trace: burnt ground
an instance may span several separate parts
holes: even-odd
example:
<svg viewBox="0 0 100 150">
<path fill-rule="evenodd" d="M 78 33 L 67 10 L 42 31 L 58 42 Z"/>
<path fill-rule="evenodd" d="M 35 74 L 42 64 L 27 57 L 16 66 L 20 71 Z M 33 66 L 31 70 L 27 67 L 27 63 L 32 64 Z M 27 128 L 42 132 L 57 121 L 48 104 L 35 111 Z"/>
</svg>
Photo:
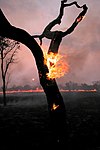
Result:
<svg viewBox="0 0 100 150">
<path fill-rule="evenodd" d="M 100 94 L 98 93 L 62 93 L 66 107 L 66 116 L 67 128 L 66 137 L 63 143 L 64 144 L 62 144 L 55 139 L 55 135 L 52 131 L 50 124 L 50 120 L 47 107 L 46 99 L 44 93 L 37 93 L 29 94 L 30 93 L 25 94 L 7 95 L 7 101 L 8 105 L 4 108 L 2 104 L 2 96 L 0 96 L 0 150 L 16 150 L 23 149 L 21 150 L 28 149 L 26 150 L 49 149 L 58 149 L 75 150 L 73 149 L 82 150 L 100 150 Z"/>
</svg>

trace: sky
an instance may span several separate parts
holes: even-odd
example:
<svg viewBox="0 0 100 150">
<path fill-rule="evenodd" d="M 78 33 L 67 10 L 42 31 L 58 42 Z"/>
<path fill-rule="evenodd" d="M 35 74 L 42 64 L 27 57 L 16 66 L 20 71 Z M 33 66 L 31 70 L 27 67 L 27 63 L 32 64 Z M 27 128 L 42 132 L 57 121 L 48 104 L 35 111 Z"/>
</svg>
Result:
<svg viewBox="0 0 100 150">
<path fill-rule="evenodd" d="M 69 65 L 69 72 L 59 79 L 57 79 L 58 84 L 64 84 L 69 81 L 81 83 L 86 83 L 90 84 L 94 81 L 100 80 L 100 40 L 99 42 L 100 36 L 100 0 L 77 0 L 78 4 L 82 5 L 86 3 L 88 7 L 88 11 L 85 18 L 81 21 L 74 31 L 74 32 L 69 35 L 65 37 L 64 37 L 59 49 L 59 53 L 64 55 L 65 56 L 65 61 L 67 61 Z M 23 29 L 30 33 L 32 35 L 37 34 L 41 34 L 46 25 L 51 21 L 56 18 L 59 12 L 60 4 L 61 0 L 0 0 L 0 7 L 11 24 L 15 26 Z M 11 86 L 16 85 L 18 85 L 16 86 L 28 84 L 33 86 L 39 84 L 39 81 L 38 74 L 34 58 L 32 55 L 30 50 L 25 46 L 21 44 L 20 49 L 18 52 L 18 63 L 13 66 L 12 65 L 12 70 L 10 84 Z M 53 28 L 53 30 L 59 30 L 64 31 L 69 28 L 74 21 L 77 16 L 82 10 L 83 9 L 78 9 L 74 6 L 73 6 L 69 8 L 65 8 L 64 17 L 63 15 L 62 23 Z M 48 50 L 49 45 L 50 41 L 46 39 L 43 39 L 43 44 L 41 48 L 47 50 Z M 68 0 L 68 2 L 72 2 L 72 0 Z M 34 78 L 34 81 L 31 79 Z M 39 43 L 38 38 L 37 41 Z M 1 80 L 0 83 L 1 85 Z"/>
</svg>

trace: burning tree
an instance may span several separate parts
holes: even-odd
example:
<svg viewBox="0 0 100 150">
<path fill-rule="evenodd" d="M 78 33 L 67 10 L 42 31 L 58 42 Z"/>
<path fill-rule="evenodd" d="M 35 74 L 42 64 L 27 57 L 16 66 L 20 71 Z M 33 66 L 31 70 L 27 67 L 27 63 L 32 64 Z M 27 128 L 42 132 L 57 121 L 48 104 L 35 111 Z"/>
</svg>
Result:
<svg viewBox="0 0 100 150">
<path fill-rule="evenodd" d="M 76 3 L 78 2 L 73 2 L 69 4 L 65 3 L 68 1 L 66 0 L 62 0 L 61 3 L 60 12 L 57 18 L 53 21 L 46 27 L 41 35 L 36 35 L 32 36 L 24 30 L 23 29 L 17 28 L 11 25 L 6 18 L 1 10 L 0 11 L 0 20 L 1 18 L 0 25 L 0 32 L 1 36 L 10 38 L 20 42 L 26 45 L 31 51 L 35 59 L 38 70 L 39 75 L 40 83 L 42 86 L 46 95 L 48 104 L 48 108 L 50 115 L 53 130 L 56 134 L 57 139 L 59 136 L 59 141 L 62 141 L 66 126 L 66 112 L 65 107 L 62 96 L 57 85 L 55 78 L 55 76 L 52 77 L 52 72 L 50 76 L 50 69 L 53 65 L 53 69 L 55 66 L 54 62 L 52 62 L 50 58 L 52 53 L 53 56 L 52 56 L 55 60 L 57 53 L 58 55 L 58 49 L 62 40 L 62 38 L 69 34 L 73 32 L 75 28 L 82 19 L 86 13 L 87 11 L 87 7 L 86 5 L 80 6 Z M 56 31 L 52 32 L 51 30 L 56 24 L 60 24 L 61 22 L 62 17 L 64 14 L 64 8 L 72 5 L 76 5 L 77 8 L 82 8 L 83 10 L 75 20 L 71 27 L 64 32 L 60 31 Z M 39 38 L 40 40 L 40 46 L 42 43 L 42 38 L 44 38 L 45 37 L 52 40 L 51 41 L 50 46 L 48 52 L 48 56 L 49 57 L 45 58 L 43 52 L 41 48 L 38 44 L 34 39 L 35 38 Z M 48 62 L 47 58 L 50 60 L 48 64 Z M 49 63 L 49 68 L 48 66 Z"/>
<path fill-rule="evenodd" d="M 9 71 L 8 71 L 11 65 L 11 64 L 15 63 L 15 57 L 17 50 L 19 47 L 19 43 L 13 40 L 8 39 L 6 38 L 0 37 L 0 54 L 1 58 L 0 56 L 1 62 L 1 71 L 2 81 L 3 97 L 3 102 L 5 107 L 6 105 L 6 92 L 7 86 L 9 82 L 9 79 L 10 75 Z"/>
<path fill-rule="evenodd" d="M 62 56 L 59 54 L 58 53 L 59 47 L 61 42 L 63 38 L 64 37 L 73 32 L 75 28 L 78 24 L 84 17 L 87 11 L 87 7 L 85 3 L 83 6 L 79 6 L 76 1 L 72 2 L 73 3 L 66 4 L 67 0 L 62 0 L 64 1 L 61 1 L 60 13 L 59 13 L 58 17 L 48 24 L 45 28 L 41 35 L 33 35 L 34 38 L 39 38 L 40 42 L 40 45 L 42 45 L 42 40 L 44 37 L 51 40 L 50 47 L 49 45 L 48 53 L 43 56 L 46 58 L 46 65 L 48 66 L 49 70 L 48 77 L 51 78 L 55 78 L 63 76 L 65 72 L 68 72 L 68 64 L 63 63 L 65 62 L 58 61 L 60 60 Z M 60 31 L 51 31 L 51 30 L 54 26 L 58 24 L 60 25 L 62 17 L 63 17 L 64 13 L 64 8 L 67 7 L 71 6 L 74 5 L 78 8 L 83 8 L 83 10 L 75 20 L 73 24 L 72 23 L 71 27 L 64 32 Z M 55 65 L 59 65 L 60 66 L 56 68 Z"/>
</svg>

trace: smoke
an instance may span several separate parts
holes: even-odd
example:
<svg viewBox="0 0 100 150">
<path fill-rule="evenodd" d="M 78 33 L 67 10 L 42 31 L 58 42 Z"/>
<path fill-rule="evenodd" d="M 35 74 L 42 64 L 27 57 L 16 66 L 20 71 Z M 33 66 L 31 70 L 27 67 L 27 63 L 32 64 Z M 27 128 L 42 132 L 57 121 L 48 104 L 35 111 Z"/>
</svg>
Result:
<svg viewBox="0 0 100 150">
<path fill-rule="evenodd" d="M 73 33 L 64 38 L 61 44 L 59 52 L 64 54 L 67 55 L 67 60 L 70 66 L 70 70 L 68 74 L 67 74 L 62 78 L 58 80 L 59 82 L 64 83 L 70 80 L 72 81 L 79 82 L 91 82 L 95 80 L 100 80 L 100 73 L 99 69 L 100 63 L 100 51 L 99 53 L 100 47 L 100 16 L 99 18 L 100 10 L 100 1 L 98 0 L 95 1 L 91 0 L 79 0 L 77 1 L 81 6 L 85 3 L 87 4 L 88 8 L 89 8 L 85 18 L 79 24 L 75 29 Z M 0 4 L 1 8 L 11 23 L 12 24 L 16 26 L 24 29 L 30 33 L 31 34 L 41 34 L 45 26 L 51 21 L 57 17 L 59 11 L 60 3 L 62 1 L 54 0 L 56 1 L 52 0 L 51 1 L 47 0 L 28 0 L 30 1 L 24 0 L 17 0 L 15 3 L 15 0 L 10 0 L 8 1 L 4 0 L 0 0 Z M 27 47 L 23 47 L 20 55 L 20 61 L 16 66 L 16 68 L 12 75 L 12 84 L 16 83 L 17 84 L 23 84 L 27 83 L 31 84 L 31 79 L 35 77 L 36 78 L 35 82 L 38 82 L 38 77 L 37 70 L 34 59 Z M 77 16 L 82 10 L 83 9 L 76 9 L 74 5 L 70 8 L 66 8 L 64 18 L 63 16 L 62 22 L 60 26 L 55 26 L 57 27 L 52 30 L 58 29 L 59 30 L 65 30 L 69 27 L 71 26 Z M 47 48 L 49 42 L 45 42 Z M 69 3 L 73 1 L 69 0 Z"/>
<path fill-rule="evenodd" d="M 91 2 L 88 0 L 85 1 L 89 8 L 85 18 L 80 23 L 72 34 L 67 36 L 63 41 L 62 46 L 64 49 L 64 53 L 68 55 L 68 60 L 70 67 L 70 72 L 64 78 L 68 80 L 71 80 L 77 82 L 87 82 L 89 83 L 95 80 L 100 80 L 100 73 L 99 69 L 100 63 L 100 45 L 99 41 L 100 37 L 100 29 L 99 31 L 100 23 L 100 16 L 99 18 L 100 8 L 99 10 L 100 1 L 91 1 Z M 69 14 L 72 15 L 74 14 Z"/>
</svg>

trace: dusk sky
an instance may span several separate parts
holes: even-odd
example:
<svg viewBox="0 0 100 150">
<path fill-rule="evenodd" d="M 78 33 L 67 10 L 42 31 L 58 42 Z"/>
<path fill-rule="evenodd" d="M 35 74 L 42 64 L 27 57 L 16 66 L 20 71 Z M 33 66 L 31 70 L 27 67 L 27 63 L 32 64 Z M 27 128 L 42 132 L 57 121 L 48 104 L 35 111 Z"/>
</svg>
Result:
<svg viewBox="0 0 100 150">
<path fill-rule="evenodd" d="M 85 18 L 83 19 L 75 29 L 73 33 L 65 37 L 64 37 L 59 49 L 59 53 L 64 55 L 68 57 L 65 59 L 68 63 L 70 67 L 69 71 L 65 76 L 58 79 L 56 80 L 60 84 L 64 84 L 69 81 L 81 83 L 91 83 L 94 81 L 100 80 L 100 0 L 77 0 L 78 4 L 82 5 L 86 3 L 88 7 L 89 8 Z M 32 35 L 37 34 L 41 34 L 46 25 L 51 21 L 56 18 L 59 12 L 60 4 L 61 0 L 0 0 L 0 6 L 5 15 L 12 25 L 23 29 L 30 33 Z M 11 77 L 11 85 L 22 85 L 29 84 L 34 86 L 35 85 L 39 83 L 37 69 L 35 63 L 34 58 L 28 48 L 21 44 L 20 50 L 18 54 L 18 58 L 19 62 L 13 66 L 13 69 Z M 63 17 L 62 22 L 61 24 L 56 26 L 53 30 L 59 30 L 64 31 L 70 27 L 79 13 L 83 10 L 81 9 L 77 9 L 74 5 L 68 8 L 65 8 L 65 13 Z M 43 41 L 42 49 L 48 50 L 49 45 L 50 41 L 44 38 Z M 72 0 L 68 0 L 68 2 L 72 2 Z M 33 78 L 36 80 L 32 81 L 32 79 Z M 37 38 L 37 42 L 39 43 L 39 41 Z M 1 80 L 0 83 L 1 85 Z"/>
</svg>

